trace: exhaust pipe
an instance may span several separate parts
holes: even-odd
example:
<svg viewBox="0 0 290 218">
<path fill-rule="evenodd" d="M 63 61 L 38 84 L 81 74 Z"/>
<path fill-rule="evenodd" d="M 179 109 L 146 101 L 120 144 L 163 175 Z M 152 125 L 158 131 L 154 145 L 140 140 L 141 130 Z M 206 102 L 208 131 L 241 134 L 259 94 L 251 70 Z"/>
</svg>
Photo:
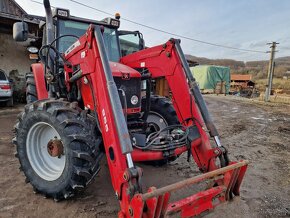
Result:
<svg viewBox="0 0 290 218">
<path fill-rule="evenodd" d="M 54 40 L 53 27 L 53 22 L 52 13 L 51 9 L 50 2 L 49 0 L 44 0 L 43 2 L 45 10 L 46 16 L 46 32 L 47 44 L 49 44 Z"/>
<path fill-rule="evenodd" d="M 51 8 L 49 0 L 44 0 L 43 2 L 45 10 L 46 16 L 46 40 L 48 46 L 54 39 L 53 22 L 53 21 Z M 50 70 L 50 71 L 54 77 L 54 65 L 55 53 L 50 50 L 49 52 L 49 56 L 47 65 Z M 53 88 L 51 84 L 49 84 L 49 87 L 48 92 L 49 98 L 52 97 L 53 97 Z"/>
</svg>

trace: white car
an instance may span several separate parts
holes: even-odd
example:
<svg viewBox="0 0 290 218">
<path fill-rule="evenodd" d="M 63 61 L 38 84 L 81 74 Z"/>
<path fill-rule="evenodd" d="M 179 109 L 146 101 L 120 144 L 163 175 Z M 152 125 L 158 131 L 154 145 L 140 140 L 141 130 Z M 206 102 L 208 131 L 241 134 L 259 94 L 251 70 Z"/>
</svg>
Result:
<svg viewBox="0 0 290 218">
<path fill-rule="evenodd" d="M 9 106 L 13 106 L 13 89 L 9 79 L 6 74 L 3 70 L 0 70 L 0 102 L 6 102 L 6 105 Z"/>
</svg>

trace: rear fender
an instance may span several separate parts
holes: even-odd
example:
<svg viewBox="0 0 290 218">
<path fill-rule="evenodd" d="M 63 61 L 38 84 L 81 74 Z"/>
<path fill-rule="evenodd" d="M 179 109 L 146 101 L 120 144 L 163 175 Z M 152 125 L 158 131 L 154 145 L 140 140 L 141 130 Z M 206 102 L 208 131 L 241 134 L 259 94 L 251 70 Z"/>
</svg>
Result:
<svg viewBox="0 0 290 218">
<path fill-rule="evenodd" d="M 46 88 L 46 84 L 44 74 L 44 69 L 43 64 L 39 63 L 35 63 L 31 65 L 33 76 L 34 74 L 36 88 L 38 100 L 44 99 L 48 98 L 48 92 Z"/>
</svg>

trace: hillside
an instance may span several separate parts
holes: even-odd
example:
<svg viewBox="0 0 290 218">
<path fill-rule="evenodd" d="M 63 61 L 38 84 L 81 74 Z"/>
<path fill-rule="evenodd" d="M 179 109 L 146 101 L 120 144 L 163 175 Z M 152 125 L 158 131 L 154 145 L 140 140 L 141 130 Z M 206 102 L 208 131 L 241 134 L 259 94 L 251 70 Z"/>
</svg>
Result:
<svg viewBox="0 0 290 218">
<path fill-rule="evenodd" d="M 210 59 L 202 57 L 198 57 L 190 55 L 186 55 L 186 58 L 192 61 L 198 62 L 201 65 L 207 64 L 210 65 L 215 65 L 226 66 L 230 67 L 231 71 L 231 73 L 237 74 L 252 74 L 254 79 L 263 79 L 267 77 L 268 65 L 268 60 L 254 61 L 244 62 L 231 59 Z M 285 57 L 276 58 L 275 61 L 275 71 L 274 76 L 281 79 L 286 71 L 290 71 L 290 56 Z"/>
</svg>

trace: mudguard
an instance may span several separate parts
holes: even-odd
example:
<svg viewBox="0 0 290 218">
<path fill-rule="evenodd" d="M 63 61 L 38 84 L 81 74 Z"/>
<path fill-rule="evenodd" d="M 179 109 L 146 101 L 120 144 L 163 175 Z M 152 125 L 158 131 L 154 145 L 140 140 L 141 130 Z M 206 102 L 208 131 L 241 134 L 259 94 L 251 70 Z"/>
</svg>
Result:
<svg viewBox="0 0 290 218">
<path fill-rule="evenodd" d="M 44 99 L 48 98 L 48 92 L 46 88 L 45 78 L 44 75 L 44 67 L 42 63 L 35 63 L 31 65 L 33 76 L 34 74 L 36 88 L 38 100 Z"/>
</svg>

